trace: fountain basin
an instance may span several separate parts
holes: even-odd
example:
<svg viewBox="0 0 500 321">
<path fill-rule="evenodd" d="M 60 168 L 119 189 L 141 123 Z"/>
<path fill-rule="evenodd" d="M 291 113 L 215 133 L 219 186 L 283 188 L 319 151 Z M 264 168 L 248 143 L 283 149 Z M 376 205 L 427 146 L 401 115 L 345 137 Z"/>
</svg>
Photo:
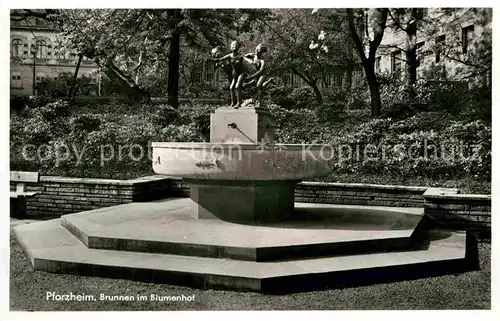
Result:
<svg viewBox="0 0 500 321">
<path fill-rule="evenodd" d="M 262 144 L 210 143 L 152 142 L 153 170 L 159 174 L 199 180 L 260 180 L 273 181 L 290 180 L 299 181 L 304 179 L 329 175 L 333 170 L 333 150 L 323 145 L 295 144 L 278 144 L 268 145 Z"/>
</svg>

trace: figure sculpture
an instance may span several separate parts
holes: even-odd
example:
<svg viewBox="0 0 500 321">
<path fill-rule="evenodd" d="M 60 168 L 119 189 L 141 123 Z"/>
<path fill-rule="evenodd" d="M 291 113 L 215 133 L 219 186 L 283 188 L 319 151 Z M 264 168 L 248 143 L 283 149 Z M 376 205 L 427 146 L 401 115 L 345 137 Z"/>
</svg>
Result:
<svg viewBox="0 0 500 321">
<path fill-rule="evenodd" d="M 247 77 L 251 82 L 245 83 L 245 86 L 256 82 L 257 92 L 257 107 L 262 107 L 262 100 L 264 91 L 267 86 L 273 79 L 272 77 L 267 78 L 266 71 L 266 64 L 263 55 L 267 52 L 267 48 L 261 42 L 256 48 L 254 53 L 246 54 L 244 57 L 245 60 L 253 65 L 256 69 L 255 73 Z"/>
<path fill-rule="evenodd" d="M 267 52 L 267 48 L 261 44 L 258 45 L 254 53 L 250 53 L 243 56 L 239 54 L 240 44 L 236 39 L 230 46 L 231 52 L 221 57 L 217 57 L 220 53 L 220 49 L 217 47 L 212 50 L 212 60 L 220 64 L 224 71 L 228 76 L 230 85 L 229 87 L 231 99 L 231 107 L 238 108 L 242 106 L 242 88 L 254 83 L 256 83 L 258 95 L 257 104 L 260 107 L 262 103 L 262 97 L 264 88 L 269 84 L 272 78 L 267 79 L 265 74 L 266 68 L 265 62 L 262 55 Z M 256 72 L 251 73 L 252 67 L 256 69 Z"/>
</svg>

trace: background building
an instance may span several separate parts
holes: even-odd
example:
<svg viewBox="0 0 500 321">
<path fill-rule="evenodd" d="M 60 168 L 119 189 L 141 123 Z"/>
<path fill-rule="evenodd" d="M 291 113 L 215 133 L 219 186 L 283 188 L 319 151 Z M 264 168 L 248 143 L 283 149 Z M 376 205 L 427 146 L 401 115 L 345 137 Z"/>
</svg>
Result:
<svg viewBox="0 0 500 321">
<path fill-rule="evenodd" d="M 491 17 L 492 9 L 488 8 L 481 9 L 473 8 L 445 9 L 437 8 L 422 8 L 416 35 L 417 65 L 417 79 L 429 79 L 464 80 L 467 76 L 466 70 L 468 66 L 466 62 L 471 62 L 474 58 L 470 59 L 479 47 L 491 40 L 488 40 L 488 32 L 491 36 Z M 378 50 L 376 60 L 376 72 L 388 74 L 401 71 L 402 77 L 406 77 L 406 59 L 405 50 L 408 45 L 407 34 L 403 30 L 393 27 L 394 23 L 390 15 L 389 15 L 382 42 Z"/>
<path fill-rule="evenodd" d="M 37 83 L 47 78 L 57 79 L 65 74 L 74 74 L 78 59 L 76 52 L 60 47 L 57 40 L 58 33 L 54 27 L 44 19 L 30 17 L 17 21 L 15 9 L 11 12 L 10 37 L 11 52 L 10 59 L 10 91 L 11 95 L 29 95 L 33 94 L 33 77 Z M 84 57 L 82 60 L 78 75 L 79 77 L 86 76 L 96 79 L 98 70 L 94 62 Z"/>
</svg>

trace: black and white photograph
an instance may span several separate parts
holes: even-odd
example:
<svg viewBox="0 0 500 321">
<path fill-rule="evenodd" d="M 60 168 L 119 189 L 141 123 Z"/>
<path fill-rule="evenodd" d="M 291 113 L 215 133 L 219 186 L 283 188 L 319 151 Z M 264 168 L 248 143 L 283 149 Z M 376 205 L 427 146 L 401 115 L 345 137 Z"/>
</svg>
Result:
<svg viewBox="0 0 500 321">
<path fill-rule="evenodd" d="M 300 3 L 298 8 L 248 8 L 248 3 L 236 2 L 230 7 L 177 7 L 165 2 L 149 9 L 136 2 L 132 7 L 88 8 L 21 6 L 4 7 L 5 27 L 1 41 L 7 55 L 2 61 L 5 110 L 3 169 L 8 170 L 10 202 L 3 201 L 2 261 L 7 279 L 2 281 L 4 311 L 10 317 L 27 312 L 87 311 L 253 311 L 492 310 L 492 199 L 493 49 L 493 7 L 447 7 L 388 7 L 374 2 L 361 7 L 344 7 L 351 4 L 337 2 L 313 8 L 313 3 Z"/>
</svg>

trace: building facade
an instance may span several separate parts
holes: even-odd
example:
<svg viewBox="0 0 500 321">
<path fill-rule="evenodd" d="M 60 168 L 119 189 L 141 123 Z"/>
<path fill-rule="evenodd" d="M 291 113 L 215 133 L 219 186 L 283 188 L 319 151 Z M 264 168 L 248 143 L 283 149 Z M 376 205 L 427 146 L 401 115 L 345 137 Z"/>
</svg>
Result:
<svg viewBox="0 0 500 321">
<path fill-rule="evenodd" d="M 58 44 L 58 34 L 55 28 L 48 22 L 44 19 L 30 17 L 20 20 L 16 20 L 16 13 L 12 10 L 10 25 L 10 91 L 11 95 L 31 95 L 34 93 L 33 84 L 48 78 L 51 78 L 56 80 L 64 75 L 73 75 L 78 61 L 78 56 L 75 51 L 67 50 Z M 94 79 L 97 78 L 98 68 L 93 61 L 84 57 L 81 63 L 78 75 L 79 77 L 86 76 Z"/>
<path fill-rule="evenodd" d="M 420 22 L 417 29 L 415 42 L 417 59 L 417 79 L 441 79 L 460 81 L 467 79 L 470 59 L 491 35 L 492 9 L 486 8 L 482 9 L 472 8 L 446 9 L 436 8 L 422 8 Z M 406 77 L 406 57 L 405 50 L 408 45 L 408 37 L 406 32 L 394 26 L 391 16 L 389 16 L 382 41 L 377 52 L 375 68 L 378 74 L 388 74 L 400 71 L 402 78 Z"/>
</svg>

